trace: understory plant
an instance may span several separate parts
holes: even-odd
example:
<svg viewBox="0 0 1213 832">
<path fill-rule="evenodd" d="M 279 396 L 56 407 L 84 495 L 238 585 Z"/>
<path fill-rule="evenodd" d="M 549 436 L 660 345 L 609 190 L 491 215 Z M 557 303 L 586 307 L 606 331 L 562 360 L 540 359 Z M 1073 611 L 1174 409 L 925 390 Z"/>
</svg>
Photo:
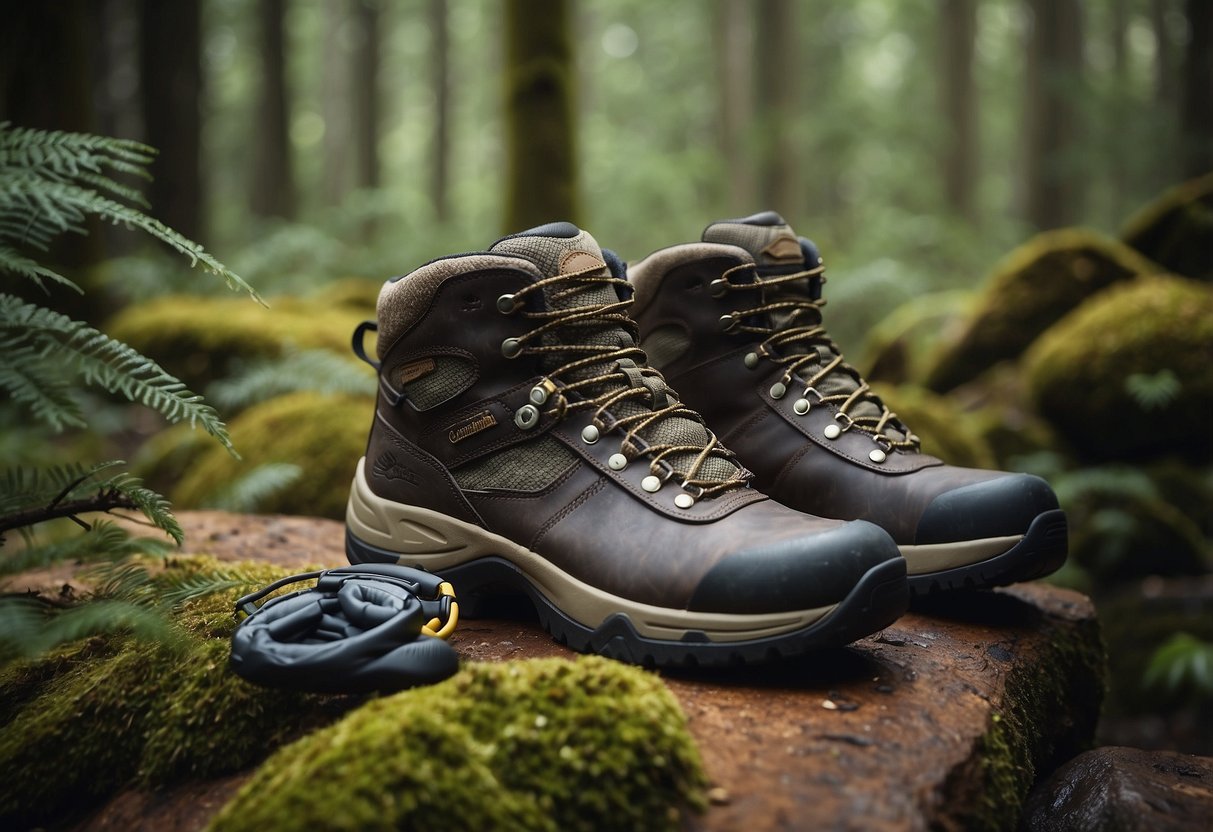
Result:
<svg viewBox="0 0 1213 832">
<path fill-rule="evenodd" d="M 38 433 L 59 434 L 68 429 L 89 429 L 92 410 L 82 395 L 82 387 L 148 407 L 171 423 L 187 423 L 206 432 L 235 456 L 226 427 L 215 410 L 177 378 L 133 348 L 51 307 L 53 289 L 84 294 L 80 285 L 46 262 L 51 244 L 65 234 L 87 234 L 90 217 L 146 234 L 260 303 L 253 288 L 197 244 L 148 215 L 146 201 L 132 184 L 146 178 L 155 150 L 137 142 L 85 134 L 26 129 L 0 122 L 0 384 L 8 419 L 35 425 Z M 121 459 L 52 466 L 7 466 L 0 473 L 0 576 L 69 559 L 109 562 L 92 605 L 72 605 L 26 595 L 0 597 L 0 659 L 37 652 L 98 629 L 163 631 L 165 623 L 139 577 L 147 574 L 127 558 L 165 553 L 168 544 L 152 540 L 136 541 L 112 523 L 92 521 L 88 517 L 122 510 L 137 512 L 179 544 L 184 535 L 166 500 L 124 471 Z M 66 517 L 84 529 L 86 534 L 49 542 L 37 542 L 30 531 L 39 524 Z M 186 592 L 202 592 L 215 588 L 196 578 Z M 217 575 L 213 585 L 221 586 L 226 578 Z"/>
</svg>

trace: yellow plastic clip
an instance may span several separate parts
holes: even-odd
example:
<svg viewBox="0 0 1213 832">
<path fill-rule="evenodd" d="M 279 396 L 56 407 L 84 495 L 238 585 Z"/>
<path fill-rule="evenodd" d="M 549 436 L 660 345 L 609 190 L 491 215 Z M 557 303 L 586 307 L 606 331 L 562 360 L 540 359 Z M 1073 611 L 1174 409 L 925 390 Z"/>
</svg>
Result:
<svg viewBox="0 0 1213 832">
<path fill-rule="evenodd" d="M 455 600 L 455 594 L 453 586 L 448 582 L 443 581 L 439 586 L 440 595 L 451 597 L 449 614 L 445 623 L 436 616 L 420 629 L 422 634 L 442 639 L 446 639 L 455 628 L 458 622 L 458 604 Z"/>
</svg>

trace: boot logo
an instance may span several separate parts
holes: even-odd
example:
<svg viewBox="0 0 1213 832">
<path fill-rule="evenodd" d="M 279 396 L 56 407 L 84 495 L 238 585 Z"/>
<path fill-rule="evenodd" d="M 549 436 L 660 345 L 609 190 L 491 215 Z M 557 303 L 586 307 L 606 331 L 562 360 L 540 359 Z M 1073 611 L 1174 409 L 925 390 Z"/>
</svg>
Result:
<svg viewBox="0 0 1213 832">
<path fill-rule="evenodd" d="M 400 384 L 405 385 L 417 380 L 434 371 L 436 367 L 436 361 L 432 358 L 423 358 L 417 360 L 411 361 L 403 365 L 399 370 Z"/>
<path fill-rule="evenodd" d="M 776 261 L 800 259 L 803 255 L 797 238 L 789 234 L 781 234 L 766 247 L 762 250 L 761 254 L 765 255 Z"/>
<path fill-rule="evenodd" d="M 494 415 L 489 411 L 484 411 L 466 423 L 450 430 L 448 434 L 449 441 L 454 444 L 470 437 L 475 434 L 499 424 Z"/>
<path fill-rule="evenodd" d="M 398 462 L 394 455 L 389 452 L 384 452 L 375 461 L 373 467 L 374 474 L 380 478 L 392 480 L 402 480 L 417 486 L 417 479 L 414 473 Z"/>
</svg>

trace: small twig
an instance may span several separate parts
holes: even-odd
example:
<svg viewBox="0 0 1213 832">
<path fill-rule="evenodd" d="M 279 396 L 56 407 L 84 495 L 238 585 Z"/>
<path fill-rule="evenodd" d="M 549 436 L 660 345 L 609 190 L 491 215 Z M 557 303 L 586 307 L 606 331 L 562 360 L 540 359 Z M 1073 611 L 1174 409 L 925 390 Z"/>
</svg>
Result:
<svg viewBox="0 0 1213 832">
<path fill-rule="evenodd" d="M 92 512 L 107 512 L 115 508 L 138 509 L 137 505 L 124 494 L 116 489 L 99 491 L 95 496 L 15 512 L 0 517 L 0 536 L 8 531 L 59 518 L 70 518 L 87 529 L 92 528 L 74 515 Z"/>
</svg>

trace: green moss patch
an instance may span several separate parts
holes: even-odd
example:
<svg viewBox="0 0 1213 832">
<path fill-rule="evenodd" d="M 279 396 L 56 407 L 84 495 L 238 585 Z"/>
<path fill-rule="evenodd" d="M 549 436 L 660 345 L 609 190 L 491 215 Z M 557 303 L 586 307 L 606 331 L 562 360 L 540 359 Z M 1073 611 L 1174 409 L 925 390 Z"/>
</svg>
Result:
<svg viewBox="0 0 1213 832">
<path fill-rule="evenodd" d="M 242 454 L 242 460 L 236 460 L 222 448 L 214 445 L 192 460 L 170 495 L 178 508 L 199 507 L 249 470 L 266 463 L 291 463 L 302 467 L 302 476 L 290 486 L 268 497 L 257 507 L 265 513 L 281 513 L 342 518 L 355 465 L 364 452 L 374 408 L 373 398 L 356 396 L 332 396 L 303 392 L 280 396 L 247 409 L 228 426 L 233 441 Z M 158 471 L 152 481 L 164 479 Z"/>
<path fill-rule="evenodd" d="M 1108 291 L 1079 308 L 1045 333 L 1024 358 L 1028 389 L 1038 411 L 1083 458 L 1094 461 L 1176 455 L 1193 462 L 1213 457 L 1213 436 L 1207 420 L 1213 409 L 1213 287 L 1190 280 L 1160 276 L 1141 279 Z M 1154 386 L 1166 394 L 1154 399 L 1143 394 Z"/>
<path fill-rule="evenodd" d="M 270 309 L 241 298 L 220 298 L 178 295 L 162 297 L 128 307 L 113 318 L 107 328 L 111 335 L 149 356 L 197 390 L 230 373 L 238 359 L 277 356 L 290 345 L 302 349 L 328 349 L 347 356 L 353 329 L 369 316 L 366 309 L 325 298 L 303 299 L 284 297 L 270 299 Z"/>
<path fill-rule="evenodd" d="M 1173 187 L 1129 219 L 1121 234 L 1127 244 L 1174 273 L 1207 281 L 1213 281 L 1213 173 Z"/>
<path fill-rule="evenodd" d="M 702 806 L 705 781 L 698 755 L 676 701 L 657 675 L 596 657 L 540 659 L 500 664 L 474 664 L 440 685 L 405 692 L 370 703 L 336 723 L 282 749 L 266 763 L 212 823 L 212 832 L 290 828 L 389 830 L 408 828 L 586 830 L 678 829 L 683 809 Z"/>
<path fill-rule="evenodd" d="M 1068 229 L 1040 234 L 1015 250 L 995 269 L 960 336 L 932 358 L 925 382 L 932 390 L 947 391 L 971 379 L 1000 361 L 1017 358 L 1041 333 L 1089 297 L 1114 284 L 1145 274 L 1159 273 L 1163 269 L 1124 244 L 1089 230 Z"/>
<path fill-rule="evenodd" d="M 82 811 L 132 783 L 154 786 L 236 772 L 257 763 L 278 746 L 335 717 L 350 703 L 344 700 L 261 689 L 243 682 L 228 669 L 229 636 L 235 626 L 231 605 L 239 594 L 285 574 L 284 570 L 250 565 L 240 568 L 249 584 L 189 603 L 180 613 L 186 634 L 173 642 L 141 642 L 122 635 L 98 636 L 68 645 L 41 659 L 10 664 L 0 670 L 0 707 L 8 718 L 0 730 L 0 770 L 7 772 L 0 782 L 0 827 L 17 829 L 61 819 L 65 813 Z M 212 560 L 175 560 L 164 569 L 208 569 L 216 566 Z"/>
</svg>

